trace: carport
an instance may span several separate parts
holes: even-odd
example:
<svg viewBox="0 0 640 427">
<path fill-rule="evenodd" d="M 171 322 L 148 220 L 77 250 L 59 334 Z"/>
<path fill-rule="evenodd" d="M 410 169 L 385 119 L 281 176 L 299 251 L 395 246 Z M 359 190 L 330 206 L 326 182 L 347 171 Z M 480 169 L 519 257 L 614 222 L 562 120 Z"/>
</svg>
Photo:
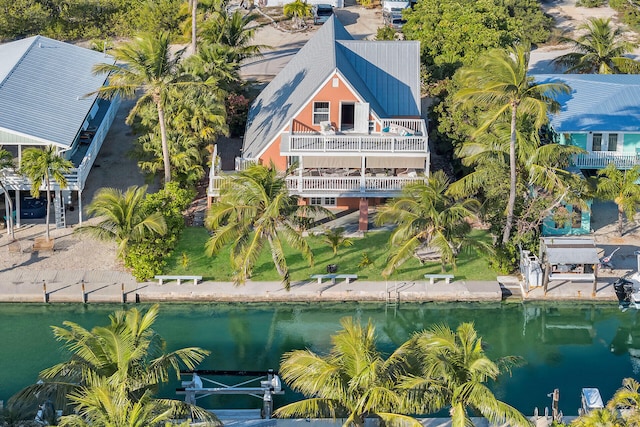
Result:
<svg viewBox="0 0 640 427">
<path fill-rule="evenodd" d="M 539 257 L 541 261 L 543 270 L 543 281 L 544 295 L 546 295 L 549 281 L 592 282 L 592 297 L 595 297 L 597 285 L 597 269 L 599 262 L 596 245 L 594 240 L 589 238 L 555 237 L 546 237 L 541 239 Z"/>
</svg>

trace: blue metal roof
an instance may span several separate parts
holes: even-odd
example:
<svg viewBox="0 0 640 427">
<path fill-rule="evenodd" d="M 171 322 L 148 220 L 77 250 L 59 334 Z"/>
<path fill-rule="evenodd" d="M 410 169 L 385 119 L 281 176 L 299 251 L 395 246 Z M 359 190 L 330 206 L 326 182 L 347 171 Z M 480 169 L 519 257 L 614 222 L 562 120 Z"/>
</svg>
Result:
<svg viewBox="0 0 640 427">
<path fill-rule="evenodd" d="M 71 145 L 82 126 L 96 99 L 96 95 L 85 97 L 88 93 L 96 91 L 107 80 L 105 75 L 93 76 L 92 69 L 95 64 L 106 62 L 113 63 L 113 58 L 94 51 L 40 36 L 0 45 L 0 56 L 3 60 L 0 69 L 0 130 L 22 136 L 43 144 L 52 144 L 65 148 Z"/>
<path fill-rule="evenodd" d="M 550 124 L 556 132 L 586 132 L 591 131 L 614 132 L 640 132 L 640 75 L 572 74 L 545 74 L 543 75 L 534 75 L 535 80 L 540 83 L 563 82 L 571 87 L 571 92 L 567 95 L 560 95 L 557 100 L 561 105 L 561 111 L 550 117 Z"/>
<path fill-rule="evenodd" d="M 243 157 L 255 158 L 265 149 L 290 121 L 310 100 L 312 96 L 336 70 L 347 80 L 362 99 L 369 103 L 371 112 L 382 119 L 397 116 L 420 116 L 419 46 L 419 42 L 409 41 L 384 42 L 380 41 L 355 41 L 336 17 L 332 15 L 328 20 L 260 94 L 250 108 L 244 140 Z"/>
</svg>

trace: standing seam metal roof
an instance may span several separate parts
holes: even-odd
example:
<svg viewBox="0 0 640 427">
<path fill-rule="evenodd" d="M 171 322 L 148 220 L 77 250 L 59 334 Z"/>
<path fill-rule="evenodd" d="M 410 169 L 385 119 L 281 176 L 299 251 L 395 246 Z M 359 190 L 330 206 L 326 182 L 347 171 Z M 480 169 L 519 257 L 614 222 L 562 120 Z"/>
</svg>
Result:
<svg viewBox="0 0 640 427">
<path fill-rule="evenodd" d="M 336 70 L 341 73 L 362 99 L 369 103 L 371 112 L 379 118 L 389 118 L 395 116 L 420 116 L 419 46 L 419 42 L 411 41 L 380 42 L 376 41 L 355 41 L 334 14 L 302 48 L 254 101 L 249 111 L 242 156 L 249 158 L 257 157 L 310 99 L 313 94 Z"/>
<path fill-rule="evenodd" d="M 112 58 L 101 53 L 44 37 L 36 36 L 24 40 L 0 45 L 0 58 L 9 58 L 14 64 L 3 64 L 4 79 L 0 83 L 0 128 L 10 132 L 64 147 L 69 147 L 73 142 L 95 100 L 97 95 L 85 96 L 101 87 L 106 79 L 105 75 L 93 75 L 92 69 L 95 64 L 106 62 L 114 63 Z"/>
<path fill-rule="evenodd" d="M 561 105 L 560 113 L 550 116 L 551 125 L 556 132 L 586 132 L 590 131 L 617 132 L 640 132 L 640 75 L 570 74 L 546 74 L 533 76 L 538 83 L 563 82 L 571 87 L 571 94 L 558 96 L 558 101 Z"/>
</svg>

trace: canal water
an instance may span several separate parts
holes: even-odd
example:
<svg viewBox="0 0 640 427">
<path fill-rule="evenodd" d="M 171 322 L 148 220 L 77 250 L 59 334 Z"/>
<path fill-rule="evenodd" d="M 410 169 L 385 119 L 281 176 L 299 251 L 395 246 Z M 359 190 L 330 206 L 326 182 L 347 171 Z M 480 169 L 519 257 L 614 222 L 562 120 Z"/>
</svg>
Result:
<svg viewBox="0 0 640 427">
<path fill-rule="evenodd" d="M 277 369 L 282 354 L 290 350 L 309 348 L 317 352 L 326 352 L 331 346 L 330 336 L 340 329 L 339 318 L 351 315 L 365 322 L 371 318 L 376 325 L 381 351 L 390 352 L 410 337 L 412 333 L 443 322 L 454 328 L 462 322 L 473 322 L 482 337 L 488 354 L 493 358 L 509 355 L 521 356 L 527 363 L 503 376 L 491 386 L 497 396 L 529 415 L 538 407 L 542 411 L 552 403 L 549 394 L 557 387 L 560 391 L 560 409 L 567 415 L 575 415 L 579 406 L 580 388 L 597 386 L 606 402 L 620 386 L 624 377 L 638 377 L 640 368 L 640 333 L 637 310 L 621 312 L 615 304 L 485 303 L 443 303 L 403 304 L 395 308 L 376 303 L 249 304 L 164 304 L 155 328 L 167 341 L 169 349 L 198 345 L 212 352 L 199 368 L 225 370 L 256 370 Z M 0 304 L 0 399 L 6 399 L 23 387 L 35 381 L 40 370 L 64 359 L 66 355 L 52 336 L 50 325 L 61 325 L 67 319 L 87 328 L 107 324 L 109 313 L 121 307 L 117 305 L 52 305 Z M 260 408 L 259 399 L 223 396 L 203 406 L 217 408 L 240 407 Z M 289 391 L 285 396 L 276 396 L 275 407 L 300 397 Z M 174 397 L 177 380 L 160 391 L 163 396 Z"/>
</svg>

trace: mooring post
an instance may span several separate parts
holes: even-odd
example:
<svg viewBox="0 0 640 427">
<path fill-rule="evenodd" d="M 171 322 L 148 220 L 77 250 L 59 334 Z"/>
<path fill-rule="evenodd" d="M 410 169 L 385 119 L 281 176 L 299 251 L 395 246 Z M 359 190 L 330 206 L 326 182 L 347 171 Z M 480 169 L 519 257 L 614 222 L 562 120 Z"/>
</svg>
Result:
<svg viewBox="0 0 640 427">
<path fill-rule="evenodd" d="M 46 289 L 46 282 L 43 278 L 43 299 L 44 303 L 48 303 L 48 297 Z"/>
<path fill-rule="evenodd" d="M 84 303 L 88 302 L 87 301 L 86 298 L 85 285 L 84 278 L 81 283 L 82 301 Z"/>
<path fill-rule="evenodd" d="M 126 303 L 126 300 L 125 287 L 124 283 L 121 283 L 121 302 L 122 304 Z"/>
</svg>

